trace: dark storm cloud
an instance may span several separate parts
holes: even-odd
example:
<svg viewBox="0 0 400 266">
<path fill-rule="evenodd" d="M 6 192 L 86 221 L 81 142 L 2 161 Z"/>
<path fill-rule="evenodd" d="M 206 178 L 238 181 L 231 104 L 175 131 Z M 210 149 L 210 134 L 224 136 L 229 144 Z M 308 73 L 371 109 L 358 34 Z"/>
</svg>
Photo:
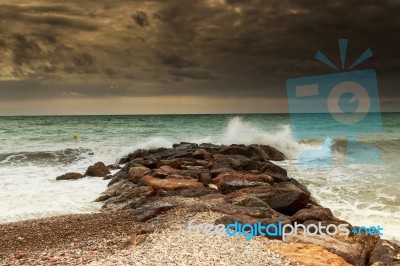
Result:
<svg viewBox="0 0 400 266">
<path fill-rule="evenodd" d="M 313 59 L 316 51 L 320 49 L 337 65 L 341 65 L 336 39 L 346 38 L 350 39 L 346 66 L 352 64 L 362 52 L 371 47 L 375 57 L 360 65 L 358 69 L 376 68 L 382 97 L 388 99 L 400 97 L 397 87 L 400 75 L 400 3 L 396 0 L 340 0 L 332 1 L 310 0 L 199 0 L 155 1 L 128 0 L 104 1 L 57 1 L 43 0 L 40 5 L 31 5 L 29 1 L 0 1 L 5 4 L 0 7 L 0 51 L 3 55 L 0 62 L 0 79 L 32 85 L 17 88 L 4 81 L 0 86 L 0 95 L 5 98 L 54 97 L 58 95 L 76 95 L 91 96 L 198 95 L 267 97 L 286 98 L 285 82 L 288 78 L 331 73 L 336 72 Z M 24 93 L 22 88 L 29 88 L 33 93 Z"/>
</svg>

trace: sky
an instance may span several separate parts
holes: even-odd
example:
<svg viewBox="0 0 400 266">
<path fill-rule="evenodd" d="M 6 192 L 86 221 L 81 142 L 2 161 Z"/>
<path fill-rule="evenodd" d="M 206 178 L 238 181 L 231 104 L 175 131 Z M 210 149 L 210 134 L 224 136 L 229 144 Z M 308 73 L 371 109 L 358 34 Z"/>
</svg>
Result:
<svg viewBox="0 0 400 266">
<path fill-rule="evenodd" d="M 337 40 L 341 38 L 349 39 L 346 62 L 348 68 L 368 47 L 373 51 L 374 57 L 359 65 L 353 70 L 376 69 L 382 111 L 400 111 L 400 92 L 397 85 L 400 79 L 400 0 L 330 0 L 191 0 L 149 1 L 133 0 L 71 1 L 67 0 L 17 1 L 0 0 L 0 115 L 87 114 L 242 113 L 288 112 L 288 101 L 286 91 L 286 80 L 292 78 L 337 73 L 348 70 L 335 70 L 313 59 L 319 49 L 336 65 L 341 65 Z"/>
</svg>

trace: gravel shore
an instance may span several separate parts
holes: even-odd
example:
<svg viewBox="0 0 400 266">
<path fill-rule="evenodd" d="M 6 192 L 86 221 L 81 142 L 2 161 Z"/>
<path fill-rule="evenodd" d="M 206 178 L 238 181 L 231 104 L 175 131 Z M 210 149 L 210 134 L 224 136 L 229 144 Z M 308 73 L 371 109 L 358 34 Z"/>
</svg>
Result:
<svg viewBox="0 0 400 266">
<path fill-rule="evenodd" d="M 185 203 L 183 206 L 163 214 L 145 223 L 139 223 L 134 220 L 132 211 L 123 211 L 107 214 L 98 213 L 82 215 L 69 215 L 0 225 L 1 256 L 0 265 L 155 265 L 297 265 L 293 260 L 268 250 L 268 246 L 272 244 L 281 244 L 281 242 L 270 240 L 264 237 L 255 237 L 249 242 L 244 237 L 214 236 L 189 236 L 187 229 L 188 222 L 193 219 L 201 223 L 212 223 L 222 215 L 209 211 L 200 211 L 192 207 L 199 203 L 196 199 L 173 197 L 171 201 Z M 219 198 L 206 202 L 206 205 L 213 205 L 219 202 Z M 148 233 L 150 227 L 156 230 Z"/>
</svg>

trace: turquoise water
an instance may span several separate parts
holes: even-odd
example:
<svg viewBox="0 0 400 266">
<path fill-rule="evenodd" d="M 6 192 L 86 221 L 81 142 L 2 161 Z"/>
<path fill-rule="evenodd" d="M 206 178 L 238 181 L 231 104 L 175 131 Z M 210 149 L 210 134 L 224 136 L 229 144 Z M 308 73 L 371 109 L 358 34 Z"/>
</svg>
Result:
<svg viewBox="0 0 400 266">
<path fill-rule="evenodd" d="M 358 225 L 381 225 L 387 238 L 400 238 L 400 193 L 398 189 L 400 181 L 400 167 L 398 161 L 400 153 L 400 113 L 386 113 L 382 115 L 383 125 L 382 131 L 360 134 L 360 142 L 378 147 L 382 157 L 378 164 L 348 164 L 346 160 L 346 140 L 333 130 L 329 131 L 319 123 L 322 119 L 315 116 L 304 115 L 302 126 L 310 132 L 310 137 L 302 140 L 296 140 L 290 126 L 290 116 L 286 114 L 206 115 L 95 116 L 52 116 L 30 117 L 0 117 L 0 199 L 0 222 L 4 222 L 58 214 L 96 211 L 100 206 L 92 202 L 108 183 L 98 178 L 86 178 L 72 182 L 64 181 L 56 182 L 55 177 L 68 171 L 84 171 L 89 164 L 100 161 L 110 164 L 115 162 L 124 155 L 138 148 L 171 147 L 174 142 L 187 141 L 199 143 L 206 142 L 225 144 L 241 143 L 246 144 L 269 144 L 283 151 L 288 157 L 287 161 L 278 163 L 289 169 L 289 175 L 306 183 L 320 202 L 334 211 L 336 215 Z M 328 149 L 333 151 L 333 167 L 325 169 L 305 169 L 299 166 L 299 155 L 306 150 L 318 149 L 330 137 L 332 145 Z M 74 134 L 78 134 L 78 140 L 73 139 Z"/>
</svg>

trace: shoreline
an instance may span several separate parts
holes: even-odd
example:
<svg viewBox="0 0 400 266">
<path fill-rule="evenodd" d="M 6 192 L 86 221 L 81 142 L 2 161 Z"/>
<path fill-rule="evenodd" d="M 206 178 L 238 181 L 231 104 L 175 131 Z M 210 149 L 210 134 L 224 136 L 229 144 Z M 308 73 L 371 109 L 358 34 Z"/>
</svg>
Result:
<svg viewBox="0 0 400 266">
<path fill-rule="evenodd" d="M 334 216 L 330 210 L 318 204 L 306 187 L 287 175 L 287 171 L 272 162 L 285 160 L 284 154 L 268 145 L 232 145 L 228 146 L 209 144 L 179 143 L 168 149 L 137 150 L 120 160 L 119 165 L 106 166 L 100 162 L 90 166 L 85 174 L 69 173 L 56 179 L 78 179 L 84 176 L 102 176 L 110 180 L 107 188 L 95 201 L 103 203 L 102 212 L 87 214 L 72 214 L 0 224 L 0 265 L 46 265 L 50 264 L 71 265 L 132 265 L 173 265 L 174 260 L 181 264 L 201 265 L 200 257 L 219 265 L 237 265 L 242 265 L 247 257 L 258 257 L 259 261 L 250 261 L 245 265 L 329 265 L 369 265 L 387 265 L 382 263 L 400 263 L 400 248 L 394 243 L 375 237 L 352 233 L 344 237 L 329 234 L 314 236 L 290 235 L 283 241 L 276 237 L 254 236 L 250 242 L 243 237 L 211 237 L 203 235 L 195 238 L 187 236 L 188 222 L 197 217 L 199 223 L 222 224 L 226 226 L 234 222 L 253 224 L 257 223 L 291 225 L 298 223 L 307 226 L 320 223 L 337 225 L 341 223 L 348 224 L 348 229 L 358 229 Z M 162 254 L 156 259 L 150 252 L 162 253 L 166 249 L 172 253 Z M 223 260 L 219 259 L 214 248 L 225 253 Z M 214 247 L 203 254 L 199 255 L 197 251 L 209 247 Z M 114 174 L 110 173 L 111 168 L 119 170 Z M 317 264 L 317 257 L 326 264 Z M 238 254 L 237 249 L 245 250 Z M 388 246 L 392 249 L 389 253 Z"/>
</svg>

